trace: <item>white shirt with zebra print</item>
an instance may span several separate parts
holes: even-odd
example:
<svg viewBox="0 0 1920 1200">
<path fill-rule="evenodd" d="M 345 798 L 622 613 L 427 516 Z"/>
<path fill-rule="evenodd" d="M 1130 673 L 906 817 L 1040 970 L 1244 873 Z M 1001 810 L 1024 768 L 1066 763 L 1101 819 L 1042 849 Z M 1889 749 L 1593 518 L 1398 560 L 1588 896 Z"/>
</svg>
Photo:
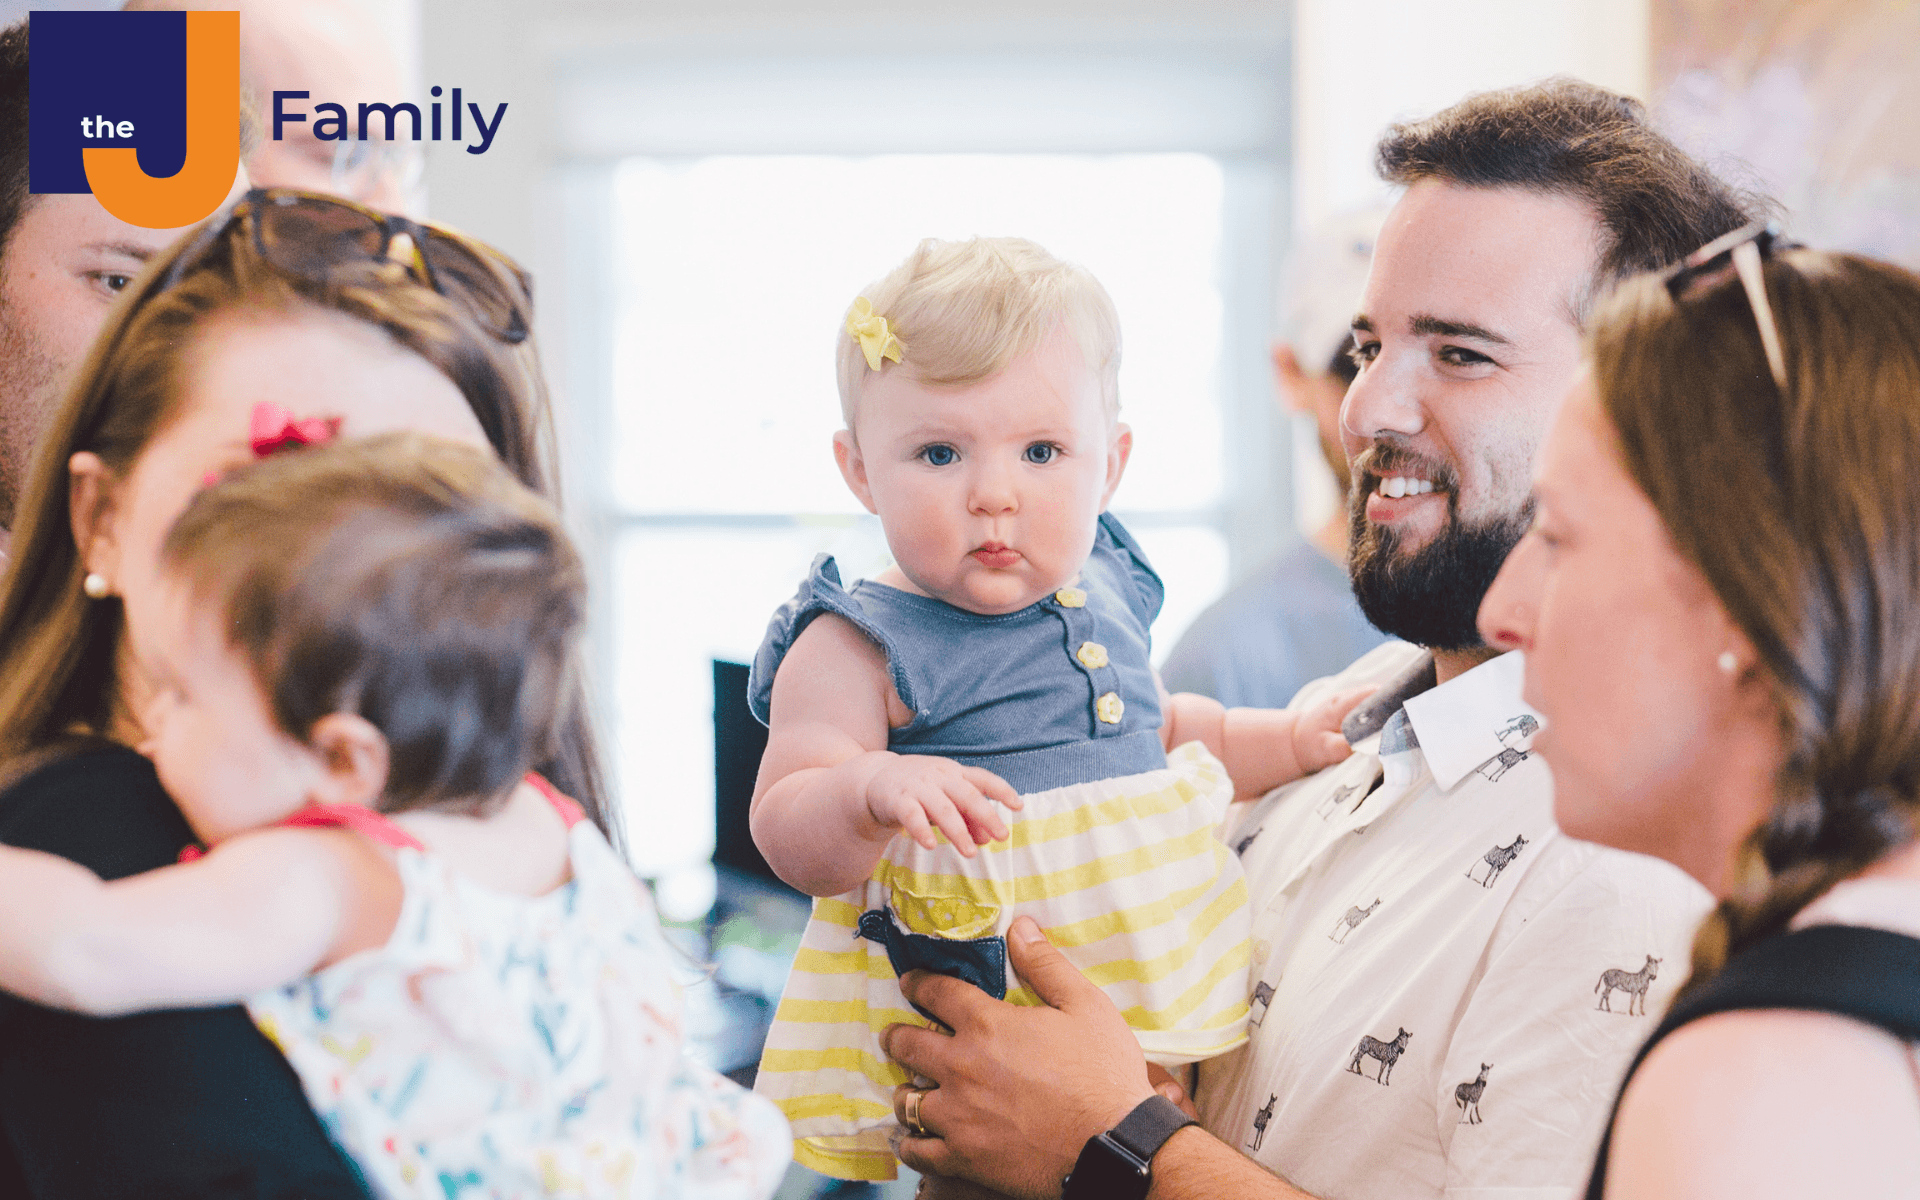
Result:
<svg viewBox="0 0 1920 1200">
<path fill-rule="evenodd" d="M 1425 1197 L 1537 1200 L 1572 1196 L 1583 1186 L 1620 1077 L 1684 975 L 1692 933 L 1711 904 L 1706 891 L 1666 862 L 1573 840 L 1554 824 L 1550 773 L 1530 747 L 1541 718 L 1520 700 L 1522 660 L 1510 653 L 1411 698 L 1345 762 L 1255 801 L 1229 820 L 1228 841 L 1242 853 L 1253 913 L 1252 1026 L 1248 1046 L 1200 1066 L 1197 1098 L 1206 1128 L 1298 1187 L 1326 1200 L 1415 1200 Z M 1331 689 L 1394 682 L 1425 668 L 1425 652 L 1398 642 L 1379 647 L 1342 674 L 1307 686 L 1294 703 L 1308 706 Z"/>
</svg>

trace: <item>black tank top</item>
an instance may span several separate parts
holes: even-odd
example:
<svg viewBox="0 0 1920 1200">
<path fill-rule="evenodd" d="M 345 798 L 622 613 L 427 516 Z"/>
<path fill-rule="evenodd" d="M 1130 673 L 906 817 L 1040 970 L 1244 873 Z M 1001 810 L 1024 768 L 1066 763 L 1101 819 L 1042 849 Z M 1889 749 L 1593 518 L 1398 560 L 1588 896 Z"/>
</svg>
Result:
<svg viewBox="0 0 1920 1200">
<path fill-rule="evenodd" d="M 1836 1014 L 1874 1026 L 1904 1041 L 1920 1040 L 1920 940 L 1880 929 L 1839 925 L 1815 925 L 1764 940 L 1732 957 L 1714 979 L 1676 1004 L 1640 1051 L 1621 1086 L 1621 1093 L 1656 1044 L 1675 1030 L 1707 1015 L 1736 1010 L 1788 1009 Z M 1587 1200 L 1603 1199 L 1612 1131 L 1610 1122 L 1586 1191 Z"/>
</svg>

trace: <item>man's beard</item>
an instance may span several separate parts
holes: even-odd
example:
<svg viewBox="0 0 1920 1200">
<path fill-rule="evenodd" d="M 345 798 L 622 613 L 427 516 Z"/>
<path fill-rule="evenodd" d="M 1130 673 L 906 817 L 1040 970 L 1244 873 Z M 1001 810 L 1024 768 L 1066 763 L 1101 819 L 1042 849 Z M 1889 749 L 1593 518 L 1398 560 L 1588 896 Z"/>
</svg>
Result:
<svg viewBox="0 0 1920 1200">
<path fill-rule="evenodd" d="M 1366 498 L 1377 489 L 1383 471 L 1393 474 L 1385 448 L 1377 447 L 1355 463 L 1355 478 L 1350 500 L 1350 575 L 1355 596 L 1367 620 L 1382 631 L 1431 650 L 1458 651 L 1484 647 L 1476 624 L 1479 607 L 1505 559 L 1531 524 L 1534 504 L 1530 498 L 1518 511 L 1503 513 L 1476 525 L 1465 524 L 1458 514 L 1457 479 L 1442 465 L 1431 465 L 1425 473 L 1445 495 L 1449 516 L 1442 530 L 1427 546 L 1408 552 L 1393 529 L 1366 520 Z"/>
</svg>

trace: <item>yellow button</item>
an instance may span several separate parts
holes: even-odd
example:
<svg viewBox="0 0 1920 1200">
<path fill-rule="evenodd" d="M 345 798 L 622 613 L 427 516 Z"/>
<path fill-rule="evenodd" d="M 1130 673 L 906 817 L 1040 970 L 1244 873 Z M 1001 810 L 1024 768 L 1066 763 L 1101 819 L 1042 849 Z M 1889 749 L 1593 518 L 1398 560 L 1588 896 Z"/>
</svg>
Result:
<svg viewBox="0 0 1920 1200">
<path fill-rule="evenodd" d="M 1120 724 L 1124 714 L 1124 702 L 1116 692 L 1109 692 L 1100 696 L 1096 702 L 1096 715 L 1100 721 L 1110 724 Z"/>
<path fill-rule="evenodd" d="M 1067 587 L 1057 591 L 1054 598 L 1061 606 L 1069 608 L 1076 608 L 1085 607 L 1087 595 L 1084 590 L 1073 587 Z"/>
<path fill-rule="evenodd" d="M 1109 659 L 1106 648 L 1098 643 L 1089 641 L 1081 644 L 1075 655 L 1079 662 L 1088 669 L 1099 669 L 1107 666 Z"/>
</svg>

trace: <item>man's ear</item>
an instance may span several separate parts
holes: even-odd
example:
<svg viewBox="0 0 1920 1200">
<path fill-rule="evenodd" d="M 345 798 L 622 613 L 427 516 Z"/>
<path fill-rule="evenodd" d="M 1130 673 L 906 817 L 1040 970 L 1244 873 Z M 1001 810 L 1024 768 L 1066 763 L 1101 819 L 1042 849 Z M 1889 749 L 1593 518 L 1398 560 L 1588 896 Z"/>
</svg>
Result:
<svg viewBox="0 0 1920 1200">
<path fill-rule="evenodd" d="M 1105 511 L 1123 476 L 1132 449 L 1132 436 L 1130 427 L 1124 423 L 1116 423 L 1114 435 L 1109 447 L 1107 458 L 1107 477 L 1100 503 L 1101 511 Z"/>
<path fill-rule="evenodd" d="M 1312 394 L 1307 386 L 1310 378 L 1302 367 L 1292 344 L 1277 341 L 1272 348 L 1272 361 L 1277 392 L 1286 410 L 1313 415 L 1315 410 Z"/>
<path fill-rule="evenodd" d="M 873 501 L 863 457 L 852 430 L 840 430 L 833 435 L 833 443 L 836 462 L 848 487 L 870 513 L 878 513 Z"/>
<path fill-rule="evenodd" d="M 340 712 L 325 715 L 315 723 L 308 738 L 309 745 L 319 757 L 322 773 L 313 798 L 318 803 L 351 803 L 375 808 L 386 787 L 390 762 L 388 742 L 383 734 L 367 720 L 357 714 Z"/>
<path fill-rule="evenodd" d="M 71 530 L 83 567 L 87 572 L 100 574 L 113 586 L 118 579 L 119 546 L 115 535 L 115 515 L 114 498 L 118 481 L 111 469 L 92 451 L 79 451 L 69 458 L 69 506 Z"/>
</svg>

